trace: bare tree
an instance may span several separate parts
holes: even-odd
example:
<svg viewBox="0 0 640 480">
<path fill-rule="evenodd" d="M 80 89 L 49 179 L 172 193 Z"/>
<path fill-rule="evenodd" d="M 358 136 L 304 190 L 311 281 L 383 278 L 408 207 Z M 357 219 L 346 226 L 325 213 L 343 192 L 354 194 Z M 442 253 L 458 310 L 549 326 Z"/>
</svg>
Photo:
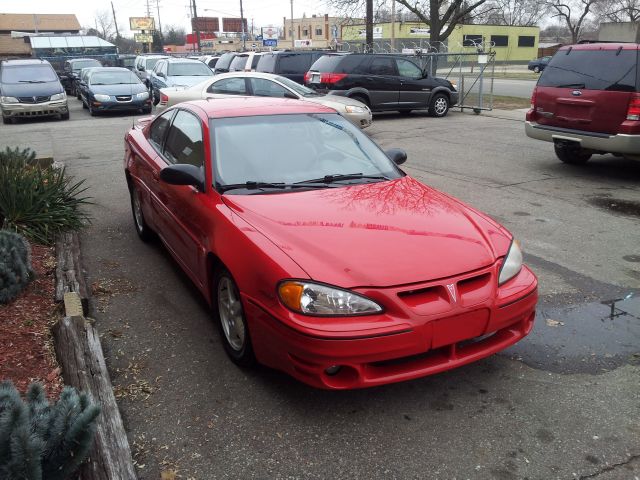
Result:
<svg viewBox="0 0 640 480">
<path fill-rule="evenodd" d="M 557 17 L 566 25 L 571 35 L 572 43 L 576 43 L 580 39 L 583 28 L 588 22 L 593 8 L 602 0 L 547 0 L 546 5 L 554 10 L 552 17 Z"/>
<path fill-rule="evenodd" d="M 112 15 L 110 11 L 106 10 L 97 10 L 95 13 L 95 29 L 100 37 L 106 40 L 113 40 L 115 37 L 115 27 Z"/>
<path fill-rule="evenodd" d="M 636 22 L 640 20 L 640 0 L 602 0 L 593 11 L 602 19 L 617 23 L 622 22 Z"/>
<path fill-rule="evenodd" d="M 548 8 L 544 3 L 536 0 L 488 0 L 486 6 L 491 8 L 486 8 L 486 13 L 480 16 L 475 16 L 475 22 L 483 24 L 491 24 L 515 26 L 537 26 Z"/>
<path fill-rule="evenodd" d="M 184 45 L 186 41 L 186 35 L 185 30 L 182 26 L 168 25 L 170 26 L 165 26 L 163 34 L 165 43 L 171 45 Z"/>
</svg>

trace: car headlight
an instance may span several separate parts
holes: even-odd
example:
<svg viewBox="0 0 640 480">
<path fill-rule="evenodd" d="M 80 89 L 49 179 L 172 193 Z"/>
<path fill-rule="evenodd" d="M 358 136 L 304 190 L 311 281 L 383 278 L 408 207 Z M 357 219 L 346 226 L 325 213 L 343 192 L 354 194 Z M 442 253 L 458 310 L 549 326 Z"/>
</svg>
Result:
<svg viewBox="0 0 640 480">
<path fill-rule="evenodd" d="M 64 93 L 60 93 L 52 95 L 50 98 L 51 101 L 63 100 L 66 99 L 66 93 L 62 92 Z"/>
<path fill-rule="evenodd" d="M 94 96 L 95 100 L 102 102 L 105 102 L 110 100 L 110 96 L 109 95 L 99 94 L 95 94 Z"/>
<path fill-rule="evenodd" d="M 19 103 L 18 99 L 15 97 L 6 96 L 2 96 L 1 98 L 0 96 L 0 102 L 3 103 Z"/>
<path fill-rule="evenodd" d="M 149 97 L 149 93 L 147 92 L 142 92 L 135 95 L 138 100 L 144 100 L 148 98 Z"/>
<path fill-rule="evenodd" d="M 454 90 L 455 89 L 457 92 L 457 82 L 455 81 L 450 81 L 451 84 Z"/>
<path fill-rule="evenodd" d="M 297 280 L 282 281 L 278 286 L 278 295 L 285 306 L 294 311 L 305 315 L 318 316 L 348 316 L 373 314 L 382 312 L 382 307 L 376 303 L 362 296 L 350 291 L 312 282 Z"/>
<path fill-rule="evenodd" d="M 353 105 L 347 105 L 345 108 L 347 113 L 366 113 L 367 111 L 366 107 L 357 106 Z"/>
<path fill-rule="evenodd" d="M 499 279 L 499 286 L 518 274 L 522 268 L 523 260 L 523 255 L 518 240 L 513 240 L 500 270 Z"/>
</svg>

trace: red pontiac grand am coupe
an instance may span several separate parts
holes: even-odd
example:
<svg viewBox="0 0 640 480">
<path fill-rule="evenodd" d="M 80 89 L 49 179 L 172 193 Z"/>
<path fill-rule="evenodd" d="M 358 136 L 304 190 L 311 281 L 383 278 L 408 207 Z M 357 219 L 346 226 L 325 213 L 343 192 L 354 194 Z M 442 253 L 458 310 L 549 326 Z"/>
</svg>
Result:
<svg viewBox="0 0 640 480">
<path fill-rule="evenodd" d="M 397 165 L 406 160 L 406 153 L 396 148 L 385 152 L 333 109 L 293 99 L 239 98 L 182 103 L 153 118 L 144 119 L 126 135 L 124 164 L 137 234 L 145 241 L 156 234 L 212 306 L 225 350 L 235 363 L 245 366 L 257 362 L 282 370 L 311 386 L 333 389 L 359 388 L 422 377 L 479 360 L 516 343 L 532 330 L 537 299 L 537 278 L 523 263 L 520 247 L 508 231 L 483 214 L 405 174 Z"/>
</svg>

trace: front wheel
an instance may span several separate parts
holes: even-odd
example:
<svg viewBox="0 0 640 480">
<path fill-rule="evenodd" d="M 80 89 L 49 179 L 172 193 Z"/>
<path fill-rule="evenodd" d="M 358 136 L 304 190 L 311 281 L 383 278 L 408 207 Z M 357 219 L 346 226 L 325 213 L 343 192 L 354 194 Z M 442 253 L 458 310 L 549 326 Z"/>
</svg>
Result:
<svg viewBox="0 0 640 480">
<path fill-rule="evenodd" d="M 579 165 L 583 165 L 591 158 L 592 154 L 579 147 L 572 146 L 572 147 L 560 145 L 554 145 L 555 152 L 558 158 L 563 162 L 568 164 Z"/>
<path fill-rule="evenodd" d="M 449 108 L 449 99 L 445 94 L 439 93 L 432 97 L 428 110 L 428 111 L 431 116 L 438 117 L 443 117 L 447 115 Z"/>
<path fill-rule="evenodd" d="M 238 365 L 246 367 L 254 365 L 256 361 L 252 346 L 247 323 L 243 308 L 240 294 L 236 284 L 229 271 L 222 267 L 215 270 L 212 288 L 212 304 L 214 317 L 217 319 L 225 351 L 232 361 Z"/>
<path fill-rule="evenodd" d="M 65 112 L 67 113 L 60 114 L 60 119 L 63 120 L 69 120 L 70 116 L 70 114 L 69 112 Z"/>
</svg>

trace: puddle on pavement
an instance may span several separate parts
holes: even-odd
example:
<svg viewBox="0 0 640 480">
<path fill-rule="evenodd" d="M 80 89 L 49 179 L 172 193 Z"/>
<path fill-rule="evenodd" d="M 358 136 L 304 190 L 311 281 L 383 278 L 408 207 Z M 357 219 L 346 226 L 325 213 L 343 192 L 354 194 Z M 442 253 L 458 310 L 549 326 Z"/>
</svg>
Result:
<svg viewBox="0 0 640 480">
<path fill-rule="evenodd" d="M 602 373 L 626 364 L 640 364 L 640 294 L 630 294 L 613 299 L 562 308 L 540 308 L 537 313 L 534 329 L 525 339 L 504 352 L 535 368 L 561 373 Z"/>
<path fill-rule="evenodd" d="M 640 217 L 640 202 L 617 199 L 609 197 L 593 197 L 588 200 L 591 204 L 612 212 L 630 216 Z"/>
</svg>

